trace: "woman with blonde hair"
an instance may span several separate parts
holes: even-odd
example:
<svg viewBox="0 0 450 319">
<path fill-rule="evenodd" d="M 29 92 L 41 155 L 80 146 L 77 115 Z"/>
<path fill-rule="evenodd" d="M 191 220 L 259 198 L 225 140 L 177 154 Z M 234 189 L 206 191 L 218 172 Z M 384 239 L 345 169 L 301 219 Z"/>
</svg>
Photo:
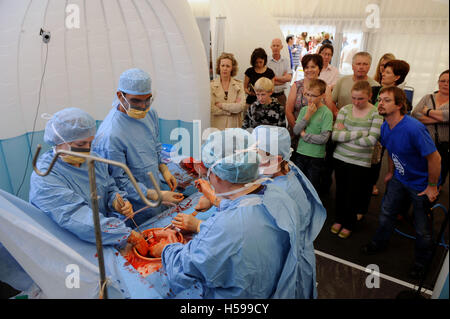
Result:
<svg viewBox="0 0 450 319">
<path fill-rule="evenodd" d="M 392 60 L 394 60 L 397 58 L 391 53 L 385 53 L 380 59 L 376 68 L 376 72 L 373 77 L 376 82 L 381 83 L 382 76 L 383 70 L 384 72 L 384 67 L 386 63 Z"/>
<path fill-rule="evenodd" d="M 242 126 L 242 113 L 245 109 L 245 93 L 242 81 L 234 78 L 238 70 L 238 64 L 233 54 L 223 52 L 218 58 L 216 62 L 216 73 L 220 76 L 211 81 L 210 87 L 211 91 L 211 126 L 222 130 L 226 128 L 234 128 Z"/>
</svg>

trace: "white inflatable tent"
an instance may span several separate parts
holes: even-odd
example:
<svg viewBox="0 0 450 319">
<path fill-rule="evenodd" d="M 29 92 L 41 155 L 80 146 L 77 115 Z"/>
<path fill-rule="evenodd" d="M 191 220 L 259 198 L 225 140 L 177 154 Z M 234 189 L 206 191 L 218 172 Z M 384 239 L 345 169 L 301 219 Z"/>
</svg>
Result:
<svg viewBox="0 0 450 319">
<path fill-rule="evenodd" d="M 60 1 L 7 0 L 0 2 L 0 60 L 3 79 L 0 83 L 0 92 L 4 97 L 0 105 L 0 111 L 4 114 L 0 118 L 0 188 L 27 200 L 31 167 L 31 157 L 35 151 L 37 143 L 43 144 L 42 135 L 46 120 L 41 117 L 44 113 L 51 114 L 65 107 L 78 107 L 87 111 L 100 122 L 110 110 L 120 74 L 128 68 L 139 67 L 151 73 L 155 100 L 153 106 L 160 116 L 161 138 L 163 143 L 177 144 L 180 134 L 192 135 L 194 120 L 200 120 L 204 127 L 209 127 L 209 79 L 206 57 L 198 28 L 188 3 L 184 0 L 129 0 L 109 1 L 96 0 L 84 1 L 76 0 L 68 2 Z M 50 33 L 50 41 L 46 44 L 40 34 L 41 28 Z"/>
</svg>

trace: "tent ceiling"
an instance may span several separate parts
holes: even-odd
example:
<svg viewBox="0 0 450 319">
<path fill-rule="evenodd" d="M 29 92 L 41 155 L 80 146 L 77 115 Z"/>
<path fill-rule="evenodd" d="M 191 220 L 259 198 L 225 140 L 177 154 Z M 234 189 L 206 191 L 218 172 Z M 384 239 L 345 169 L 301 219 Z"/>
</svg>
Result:
<svg viewBox="0 0 450 319">
<path fill-rule="evenodd" d="M 394 18 L 448 18 L 449 0 L 313 0 L 255 0 L 263 6 L 273 17 L 286 18 L 309 18 L 313 17 L 328 18 L 334 18 L 338 17 L 347 18 L 362 18 L 367 15 L 366 8 L 368 4 L 379 4 L 380 8 L 381 18 L 391 19 Z M 209 16 L 210 3 L 216 0 L 188 0 L 196 17 Z"/>
</svg>

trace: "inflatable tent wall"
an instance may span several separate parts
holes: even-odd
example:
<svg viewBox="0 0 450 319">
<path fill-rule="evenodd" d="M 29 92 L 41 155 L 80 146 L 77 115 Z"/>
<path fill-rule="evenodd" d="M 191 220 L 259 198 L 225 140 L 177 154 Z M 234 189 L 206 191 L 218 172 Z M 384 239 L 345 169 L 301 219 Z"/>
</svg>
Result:
<svg viewBox="0 0 450 319">
<path fill-rule="evenodd" d="M 198 119 L 204 128 L 209 127 L 209 74 L 205 51 L 196 22 L 188 2 L 184 0 L 127 0 L 109 1 L 95 0 L 51 1 L 15 0 L 0 2 L 0 48 L 2 79 L 0 86 L 1 101 L 0 108 L 0 188 L 28 201 L 29 179 L 32 168 L 31 160 L 38 144 L 43 144 L 43 130 L 47 121 L 41 117 L 44 113 L 52 114 L 65 107 L 77 107 L 85 110 L 100 122 L 110 110 L 120 74 L 128 68 L 136 67 L 144 69 L 151 75 L 155 101 L 152 106 L 157 110 L 160 118 L 161 143 L 176 144 L 182 134 L 193 139 L 194 131 L 193 127 Z M 40 34 L 41 28 L 50 32 L 50 40 L 47 45 Z"/>
</svg>

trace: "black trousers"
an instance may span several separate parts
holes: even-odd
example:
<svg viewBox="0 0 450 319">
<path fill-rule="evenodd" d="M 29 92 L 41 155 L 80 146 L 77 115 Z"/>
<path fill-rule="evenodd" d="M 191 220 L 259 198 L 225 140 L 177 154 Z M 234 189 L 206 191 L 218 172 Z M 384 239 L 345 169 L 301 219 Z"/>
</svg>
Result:
<svg viewBox="0 0 450 319">
<path fill-rule="evenodd" d="M 326 153 L 323 164 L 321 174 L 321 184 L 318 191 L 322 194 L 326 194 L 329 193 L 332 183 L 332 176 L 334 168 L 334 161 L 333 154 L 336 147 L 336 142 L 332 141 L 331 136 L 330 138 L 327 142 L 326 147 Z"/>
<path fill-rule="evenodd" d="M 295 162 L 294 162 L 300 169 L 305 175 L 313 185 L 317 192 L 319 192 L 320 183 L 321 175 L 321 170 L 323 166 L 324 160 L 323 158 L 316 158 L 296 153 Z"/>
<path fill-rule="evenodd" d="M 449 142 L 441 142 L 436 144 L 437 149 L 441 157 L 441 185 L 444 185 L 449 171 L 448 160 L 449 162 Z"/>
<path fill-rule="evenodd" d="M 336 188 L 336 215 L 335 222 L 341 224 L 345 228 L 352 231 L 356 223 L 356 214 L 365 214 L 368 206 L 367 202 L 370 198 L 367 193 L 371 192 L 373 186 L 370 180 L 370 168 L 348 163 L 335 159 L 334 161 Z"/>
</svg>

